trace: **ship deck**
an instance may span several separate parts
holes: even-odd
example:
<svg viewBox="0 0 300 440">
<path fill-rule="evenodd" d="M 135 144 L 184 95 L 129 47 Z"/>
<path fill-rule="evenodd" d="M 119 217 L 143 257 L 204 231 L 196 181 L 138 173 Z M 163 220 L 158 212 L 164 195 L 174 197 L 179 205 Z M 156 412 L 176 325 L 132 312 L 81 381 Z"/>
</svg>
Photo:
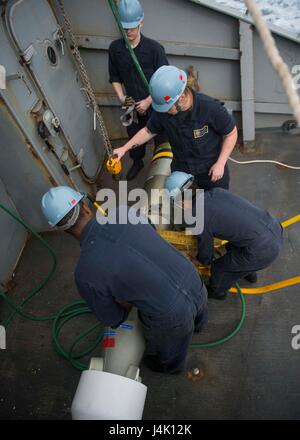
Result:
<svg viewBox="0 0 300 440">
<path fill-rule="evenodd" d="M 200 381 L 190 381 L 186 373 L 179 375 L 164 375 L 150 371 L 141 364 L 141 377 L 148 390 L 144 414 L 144 419 L 167 420 L 218 419 L 300 419 L 300 350 L 292 349 L 292 327 L 300 324 L 300 286 L 296 285 L 268 294 L 246 297 L 246 321 L 240 332 L 228 342 L 215 348 L 189 350 L 186 369 L 199 368 L 203 374 Z M 51 339 L 51 323 L 26 321 L 20 317 L 16 317 L 7 330 L 7 350 L 0 350 L 0 419 L 70 419 L 70 406 L 81 374 L 54 351 Z M 283 220 L 300 213 L 300 172 L 269 164 L 239 165 L 231 163 L 231 190 L 264 207 Z M 47 285 L 24 310 L 42 316 L 52 314 L 65 305 L 79 298 L 73 279 L 74 267 L 79 254 L 79 244 L 68 235 L 55 232 L 42 234 L 57 253 L 58 267 L 55 274 Z M 234 157 L 241 160 L 258 159 L 274 159 L 300 166 L 299 137 L 279 132 L 257 132 L 256 150 L 252 152 L 235 152 Z M 9 294 L 15 302 L 20 301 L 46 274 L 50 266 L 50 259 L 41 244 L 31 239 L 25 248 L 14 279 L 16 286 Z M 259 273 L 258 286 L 265 285 L 299 275 L 300 235 L 300 222 L 286 229 L 284 247 L 280 256 L 271 267 Z M 210 318 L 207 328 L 200 334 L 194 336 L 194 343 L 213 340 L 229 333 L 239 320 L 241 309 L 239 298 L 233 294 L 224 302 L 209 300 Z M 85 316 L 67 325 L 63 333 L 63 339 L 67 344 L 79 330 L 94 320 L 91 314 Z M 131 183 L 129 187 L 142 186 L 147 172 L 146 168 L 136 181 Z M 0 321 L 9 313 L 8 307 L 1 303 Z M 110 177 L 104 175 L 101 185 L 115 186 Z M 148 157 L 152 154 L 149 148 Z"/>
</svg>

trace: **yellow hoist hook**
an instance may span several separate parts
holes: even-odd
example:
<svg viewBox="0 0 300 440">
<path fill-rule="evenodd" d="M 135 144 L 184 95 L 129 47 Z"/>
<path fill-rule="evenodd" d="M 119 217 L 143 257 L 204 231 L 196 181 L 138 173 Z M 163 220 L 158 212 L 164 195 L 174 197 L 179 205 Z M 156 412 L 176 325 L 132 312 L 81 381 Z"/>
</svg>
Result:
<svg viewBox="0 0 300 440">
<path fill-rule="evenodd" d="M 120 160 L 118 160 L 118 158 L 117 154 L 112 154 L 114 155 L 110 156 L 106 163 L 106 167 L 108 172 L 112 175 L 114 179 L 119 180 L 120 178 L 120 174 L 122 169 L 122 165 Z"/>
</svg>

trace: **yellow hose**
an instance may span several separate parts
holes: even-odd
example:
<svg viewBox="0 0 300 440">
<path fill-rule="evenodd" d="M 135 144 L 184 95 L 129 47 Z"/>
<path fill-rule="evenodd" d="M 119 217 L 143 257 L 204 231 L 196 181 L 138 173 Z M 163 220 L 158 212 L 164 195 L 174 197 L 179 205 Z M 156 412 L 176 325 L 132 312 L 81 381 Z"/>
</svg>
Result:
<svg viewBox="0 0 300 440">
<path fill-rule="evenodd" d="M 285 280 L 275 283 L 260 287 L 256 288 L 242 288 L 241 290 L 243 294 L 249 294 L 253 295 L 262 294 L 281 289 L 285 287 L 287 287 L 295 285 L 300 283 L 300 276 L 296 276 L 296 277 Z M 229 291 L 233 293 L 237 293 L 237 289 L 232 287 Z"/>
<path fill-rule="evenodd" d="M 297 215 L 293 217 L 292 218 L 285 221 L 281 223 L 281 224 L 284 229 L 291 225 L 296 223 L 300 221 L 300 215 Z"/>
<path fill-rule="evenodd" d="M 175 246 L 181 247 L 185 246 L 187 251 L 197 248 L 197 239 L 193 236 L 186 235 L 185 232 L 169 231 L 159 231 L 161 236 Z M 264 294 L 284 288 L 298 284 L 300 284 L 300 276 L 296 276 L 282 281 L 256 288 L 242 288 L 241 291 L 243 294 L 252 295 Z M 300 221 L 300 214 L 293 217 L 281 223 L 281 224 L 284 229 Z M 200 264 L 199 265 L 195 265 L 198 272 L 205 276 L 209 276 L 210 273 L 209 266 L 204 266 Z M 227 243 L 226 241 L 215 240 L 215 247 L 216 249 L 223 245 Z M 232 293 L 238 293 L 237 288 L 231 288 L 229 291 Z"/>
</svg>

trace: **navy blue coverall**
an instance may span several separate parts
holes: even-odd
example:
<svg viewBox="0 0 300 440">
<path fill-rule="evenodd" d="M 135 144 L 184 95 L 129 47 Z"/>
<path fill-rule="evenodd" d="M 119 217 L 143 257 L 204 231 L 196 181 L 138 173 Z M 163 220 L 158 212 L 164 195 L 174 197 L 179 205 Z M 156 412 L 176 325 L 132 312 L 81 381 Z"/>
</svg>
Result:
<svg viewBox="0 0 300 440">
<path fill-rule="evenodd" d="M 127 95 L 132 97 L 135 101 L 139 101 L 148 97 L 149 93 L 138 73 L 129 52 L 123 39 L 119 39 L 112 42 L 109 48 L 109 79 L 110 83 L 117 82 L 124 85 Z M 144 36 L 141 33 L 141 40 L 137 47 L 133 49 L 136 56 L 146 77 L 149 82 L 153 74 L 159 67 L 169 64 L 163 47 L 157 42 Z M 127 127 L 127 133 L 130 138 L 134 136 L 140 129 L 144 128 L 151 114 L 152 110 L 151 105 L 145 115 L 138 114 L 138 123 L 133 123 Z M 130 150 L 130 157 L 134 160 L 141 160 L 145 155 L 145 144 L 137 148 Z M 165 134 L 162 134 L 154 140 L 156 147 L 167 140 Z"/>
<path fill-rule="evenodd" d="M 227 135 L 235 128 L 235 122 L 222 103 L 202 93 L 193 93 L 193 108 L 187 111 L 181 112 L 175 115 L 164 113 L 153 112 L 147 124 L 147 128 L 154 134 L 161 134 L 164 129 L 172 148 L 174 157 L 171 166 L 172 171 L 180 171 L 192 174 L 198 187 L 205 190 L 215 187 L 229 188 L 229 174 L 228 165 L 226 164 L 223 178 L 213 183 L 208 173 L 211 167 L 218 160 L 221 150 L 223 142 L 223 136 Z"/>
<path fill-rule="evenodd" d="M 80 238 L 81 253 L 75 272 L 75 280 L 79 291 L 100 322 L 104 325 L 116 327 L 127 319 L 127 312 L 118 302 L 127 302 L 137 307 L 147 345 L 147 353 L 158 355 L 164 371 L 172 373 L 183 370 L 188 348 L 196 325 L 200 327 L 207 322 L 207 293 L 204 283 L 192 264 L 178 251 L 159 236 L 151 224 L 112 224 L 99 224 L 96 219 L 89 222 L 83 231 Z"/>
<path fill-rule="evenodd" d="M 276 259 L 282 246 L 282 228 L 280 222 L 265 210 L 258 207 L 241 197 L 223 189 L 217 188 L 204 192 L 204 232 L 198 236 L 198 260 L 205 264 L 211 264 L 211 275 L 210 284 L 211 288 L 216 294 L 225 292 L 239 280 L 250 273 L 267 267 Z M 222 257 L 214 259 L 214 237 L 224 240 L 228 240 L 230 244 L 229 251 Z"/>
</svg>

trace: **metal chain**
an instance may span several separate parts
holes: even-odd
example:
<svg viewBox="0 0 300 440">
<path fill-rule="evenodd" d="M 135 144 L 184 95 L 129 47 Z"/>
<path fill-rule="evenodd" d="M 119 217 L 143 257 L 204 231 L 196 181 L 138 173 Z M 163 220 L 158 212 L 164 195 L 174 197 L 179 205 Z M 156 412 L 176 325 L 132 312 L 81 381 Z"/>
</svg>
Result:
<svg viewBox="0 0 300 440">
<path fill-rule="evenodd" d="M 113 150 L 106 127 L 102 115 L 98 106 L 96 98 L 85 66 L 78 47 L 77 45 L 76 38 L 72 30 L 70 21 L 66 14 L 62 0 L 58 0 L 58 4 L 60 8 L 64 21 L 67 30 L 71 41 L 73 46 L 72 52 L 75 57 L 78 64 L 81 76 L 85 85 L 86 91 L 88 95 L 93 106 L 94 116 L 98 122 L 101 134 L 103 138 L 105 148 L 109 157 L 113 156 Z M 96 130 L 96 123 L 95 128 Z"/>
</svg>

